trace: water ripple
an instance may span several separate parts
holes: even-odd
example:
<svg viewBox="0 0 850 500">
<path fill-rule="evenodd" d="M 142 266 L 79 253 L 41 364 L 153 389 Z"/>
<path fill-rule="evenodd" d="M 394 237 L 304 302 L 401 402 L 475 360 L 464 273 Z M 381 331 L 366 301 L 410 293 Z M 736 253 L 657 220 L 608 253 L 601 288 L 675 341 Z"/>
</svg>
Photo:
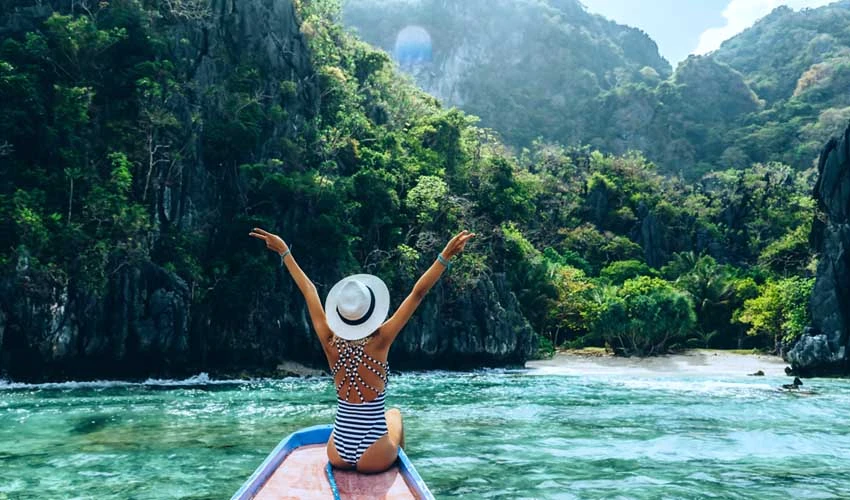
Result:
<svg viewBox="0 0 850 500">
<path fill-rule="evenodd" d="M 785 380 L 777 377 L 751 378 L 713 375 L 661 376 L 655 373 L 619 373 L 610 370 L 585 376 L 536 370 L 484 370 L 467 373 L 409 373 L 392 377 L 388 404 L 402 408 L 410 455 L 438 498 L 646 499 L 667 498 L 777 499 L 796 498 L 849 498 L 850 436 L 846 409 L 850 407 L 850 384 L 842 380 L 807 380 L 816 394 L 791 394 L 775 390 Z M 203 374 L 186 380 L 149 380 L 138 383 L 112 381 L 32 385 L 0 381 L 0 498 L 31 498 L 34 490 L 43 498 L 221 498 L 232 494 L 284 435 L 303 427 L 332 421 L 335 401 L 329 378 L 233 381 L 216 381 Z"/>
</svg>

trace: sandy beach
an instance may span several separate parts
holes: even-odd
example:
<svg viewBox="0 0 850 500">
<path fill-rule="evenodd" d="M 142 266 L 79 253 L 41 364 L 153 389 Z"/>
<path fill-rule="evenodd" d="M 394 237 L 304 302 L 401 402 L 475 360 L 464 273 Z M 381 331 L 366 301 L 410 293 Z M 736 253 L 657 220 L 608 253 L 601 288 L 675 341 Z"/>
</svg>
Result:
<svg viewBox="0 0 850 500">
<path fill-rule="evenodd" d="M 760 370 L 768 377 L 785 376 L 784 368 L 789 365 L 777 356 L 742 353 L 718 350 L 695 349 L 682 353 L 646 358 L 625 358 L 608 355 L 597 355 L 578 352 L 557 353 L 552 359 L 531 361 L 526 364 L 527 367 L 555 374 L 575 375 L 588 374 L 621 374 L 626 370 L 637 375 L 666 375 L 699 374 L 709 376 L 747 376 Z"/>
</svg>

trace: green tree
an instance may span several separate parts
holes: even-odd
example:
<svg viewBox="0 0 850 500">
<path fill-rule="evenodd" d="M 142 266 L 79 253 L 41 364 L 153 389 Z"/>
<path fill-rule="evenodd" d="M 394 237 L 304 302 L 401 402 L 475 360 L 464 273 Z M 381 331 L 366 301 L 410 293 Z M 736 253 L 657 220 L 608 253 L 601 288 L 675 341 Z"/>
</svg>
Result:
<svg viewBox="0 0 850 500">
<path fill-rule="evenodd" d="M 551 278 L 557 293 L 556 298 L 549 302 L 549 309 L 545 323 L 546 327 L 545 334 L 552 344 L 558 348 L 563 342 L 572 341 L 586 335 L 593 318 L 594 309 L 591 297 L 594 287 L 582 271 L 568 266 L 555 265 L 551 267 Z"/>
<path fill-rule="evenodd" d="M 730 329 L 735 295 L 735 290 L 732 280 L 733 276 L 729 268 L 717 264 L 712 257 L 705 255 L 695 258 L 692 252 L 685 257 L 679 256 L 677 266 L 682 262 L 692 262 L 690 269 L 685 270 L 676 278 L 675 286 L 688 294 L 693 303 L 697 321 L 695 332 L 702 347 L 709 347 L 712 341 L 720 336 L 728 335 Z"/>
<path fill-rule="evenodd" d="M 628 356 L 648 356 L 663 353 L 672 341 L 678 340 L 692 329 L 696 319 L 692 304 L 689 298 L 666 281 L 656 278 L 642 276 L 625 282 L 613 296 L 609 296 L 593 328 L 614 348 L 616 353 Z"/>
<path fill-rule="evenodd" d="M 769 339 L 773 342 L 773 346 L 778 349 L 781 341 L 790 346 L 802 333 L 804 328 L 811 323 L 811 318 L 808 303 L 814 283 L 814 279 L 793 277 L 768 281 L 760 288 L 758 296 L 745 302 L 736 319 L 741 322 L 749 325 L 748 334 Z"/>
<path fill-rule="evenodd" d="M 610 264 L 600 271 L 600 277 L 607 279 L 613 284 L 620 285 L 626 281 L 641 276 L 654 276 L 658 273 L 642 262 L 637 260 L 628 260 L 624 261 L 617 261 Z"/>
<path fill-rule="evenodd" d="M 444 181 L 438 177 L 434 176 L 423 176 L 418 179 L 416 186 L 407 193 L 406 204 L 409 209 L 413 211 L 417 222 L 421 224 L 433 223 L 438 218 L 440 213 L 445 209 L 447 202 L 448 187 Z"/>
</svg>

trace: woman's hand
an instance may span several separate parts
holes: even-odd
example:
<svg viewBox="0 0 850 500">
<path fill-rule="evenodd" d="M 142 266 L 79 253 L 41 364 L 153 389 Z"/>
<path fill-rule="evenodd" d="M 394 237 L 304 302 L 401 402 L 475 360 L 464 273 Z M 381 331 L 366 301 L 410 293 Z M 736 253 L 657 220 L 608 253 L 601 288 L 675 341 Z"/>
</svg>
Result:
<svg viewBox="0 0 850 500">
<path fill-rule="evenodd" d="M 334 334 L 328 326 L 323 308 L 315 286 L 306 275 L 290 254 L 284 263 L 283 258 L 287 255 L 290 249 L 286 243 L 278 236 L 259 228 L 254 228 L 248 235 L 266 242 L 266 247 L 282 256 L 282 263 L 291 275 L 306 301 L 308 310 L 316 333 L 322 345 L 327 346 Z"/>
<path fill-rule="evenodd" d="M 465 230 L 463 230 L 451 239 L 442 252 L 442 257 L 448 260 L 465 249 L 464 248 L 469 239 L 475 236 L 475 233 Z"/>
<path fill-rule="evenodd" d="M 267 248 L 279 254 L 282 254 L 288 250 L 288 247 L 284 241 L 278 236 L 259 228 L 254 228 L 248 235 L 263 240 L 266 244 Z"/>
</svg>

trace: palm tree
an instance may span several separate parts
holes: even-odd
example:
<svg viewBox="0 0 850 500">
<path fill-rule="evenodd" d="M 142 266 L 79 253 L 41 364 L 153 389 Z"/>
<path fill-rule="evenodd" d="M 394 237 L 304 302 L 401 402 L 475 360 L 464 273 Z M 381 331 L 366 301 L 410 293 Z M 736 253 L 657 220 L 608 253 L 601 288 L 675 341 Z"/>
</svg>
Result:
<svg viewBox="0 0 850 500">
<path fill-rule="evenodd" d="M 694 303 L 698 323 L 697 328 L 700 338 L 707 348 L 711 340 L 722 335 L 722 330 L 731 324 L 732 304 L 735 297 L 735 291 L 732 274 L 727 267 L 719 265 L 710 255 L 702 255 L 698 257 L 691 252 L 677 254 L 667 269 L 675 267 L 679 271 L 683 271 L 675 281 L 676 286 L 689 294 Z"/>
</svg>

